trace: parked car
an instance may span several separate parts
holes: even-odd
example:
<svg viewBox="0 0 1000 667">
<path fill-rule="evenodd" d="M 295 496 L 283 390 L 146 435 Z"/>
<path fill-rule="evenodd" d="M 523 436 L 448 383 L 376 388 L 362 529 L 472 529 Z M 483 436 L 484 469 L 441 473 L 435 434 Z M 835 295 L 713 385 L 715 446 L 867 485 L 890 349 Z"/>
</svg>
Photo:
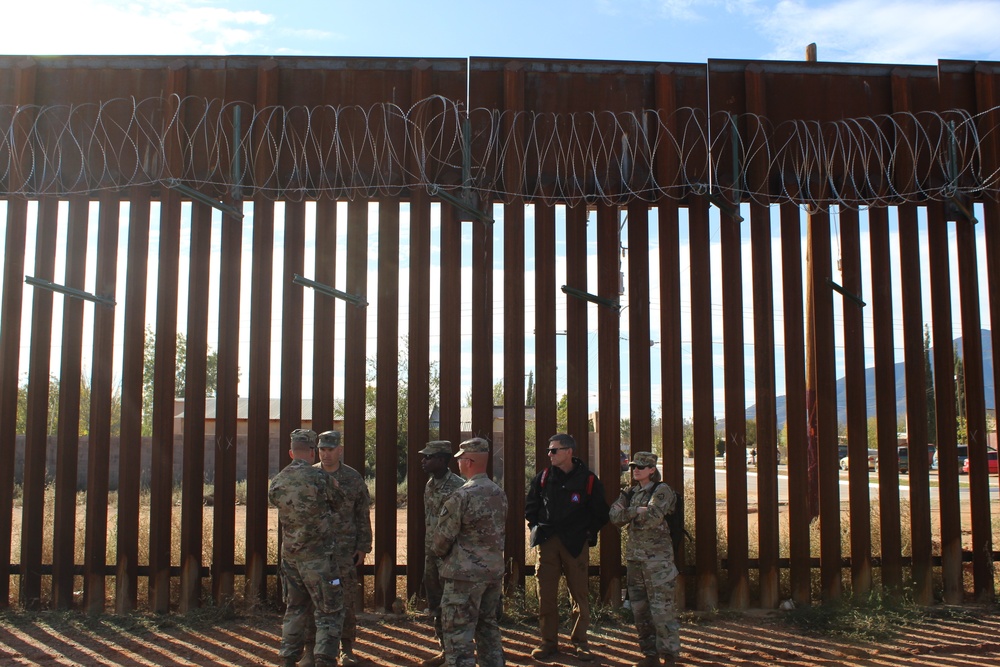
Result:
<svg viewBox="0 0 1000 667">
<path fill-rule="evenodd" d="M 964 474 L 964 465 L 965 461 L 968 456 L 968 446 L 965 444 L 959 444 L 957 447 L 958 469 L 960 474 Z M 939 469 L 939 453 L 936 448 L 933 455 L 932 466 L 933 469 Z"/>
<path fill-rule="evenodd" d="M 877 449 L 868 449 L 867 466 L 867 470 L 876 470 L 877 468 L 878 454 Z M 840 468 L 843 470 L 849 470 L 849 456 L 845 456 L 840 459 Z"/>
<path fill-rule="evenodd" d="M 988 450 L 987 454 L 988 470 L 990 474 L 996 474 L 1000 473 L 1000 460 L 998 460 L 998 452 L 995 450 Z M 970 459 L 966 458 L 962 467 L 962 473 L 969 474 Z"/>
<path fill-rule="evenodd" d="M 908 446 L 901 446 L 897 448 L 898 462 L 898 469 L 899 473 L 908 473 Z"/>
</svg>

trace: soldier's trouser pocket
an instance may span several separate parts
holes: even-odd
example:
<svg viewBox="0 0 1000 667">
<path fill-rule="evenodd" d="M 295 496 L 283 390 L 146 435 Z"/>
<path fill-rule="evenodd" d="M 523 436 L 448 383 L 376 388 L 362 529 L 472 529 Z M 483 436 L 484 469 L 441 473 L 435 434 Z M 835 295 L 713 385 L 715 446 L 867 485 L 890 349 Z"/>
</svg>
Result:
<svg viewBox="0 0 1000 667">
<path fill-rule="evenodd" d="M 335 614 L 343 611 L 344 601 L 344 595 L 343 582 L 340 576 L 339 568 L 332 555 L 326 562 L 322 570 L 319 585 L 320 600 L 316 603 L 321 606 L 321 611 L 328 614 Z"/>
</svg>

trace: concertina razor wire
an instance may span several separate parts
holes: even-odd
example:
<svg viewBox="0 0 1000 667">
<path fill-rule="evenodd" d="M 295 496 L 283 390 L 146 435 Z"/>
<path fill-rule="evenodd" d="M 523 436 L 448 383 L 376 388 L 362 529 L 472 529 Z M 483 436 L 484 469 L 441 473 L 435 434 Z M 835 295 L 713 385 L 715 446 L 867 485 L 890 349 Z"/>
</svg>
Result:
<svg viewBox="0 0 1000 667">
<path fill-rule="evenodd" d="M 635 200 L 651 202 L 709 193 L 734 201 L 769 203 L 791 202 L 823 209 L 833 204 L 854 209 L 966 198 L 976 200 L 995 199 L 1000 191 L 1000 168 L 983 155 L 1000 130 L 1000 106 L 975 115 L 963 110 L 908 112 L 827 122 L 800 120 L 774 124 L 758 114 L 733 115 L 687 107 L 669 111 L 558 113 L 472 109 L 440 96 L 427 97 L 407 109 L 390 103 L 362 106 L 264 107 L 216 99 L 171 97 L 121 98 L 81 105 L 0 105 L 0 197 L 70 196 L 181 182 L 213 197 L 238 199 L 260 196 L 273 200 L 407 198 L 415 189 L 477 195 L 481 201 L 621 205 Z"/>
</svg>

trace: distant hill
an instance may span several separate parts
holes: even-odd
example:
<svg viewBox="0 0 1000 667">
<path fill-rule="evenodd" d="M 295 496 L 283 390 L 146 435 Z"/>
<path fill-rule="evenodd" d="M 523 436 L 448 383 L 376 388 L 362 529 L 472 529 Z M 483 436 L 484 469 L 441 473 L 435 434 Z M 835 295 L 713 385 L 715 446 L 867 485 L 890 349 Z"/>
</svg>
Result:
<svg viewBox="0 0 1000 667">
<path fill-rule="evenodd" d="M 993 360 L 991 334 L 990 330 L 981 330 L 983 356 L 984 388 L 986 408 L 991 409 L 996 408 L 995 390 L 993 376 Z M 897 415 L 905 414 L 906 409 L 904 363 L 895 363 L 896 403 Z M 867 401 L 867 416 L 875 416 L 875 380 L 874 367 L 865 368 L 866 397 Z M 846 379 L 842 377 L 837 382 L 838 421 L 842 423 L 846 420 Z M 776 397 L 777 424 L 782 425 L 786 420 L 786 395 Z M 963 350 L 962 337 L 953 340 L 954 348 L 960 356 Z M 747 419 L 756 418 L 756 404 L 747 409 Z M 933 366 L 934 352 L 932 347 L 930 351 Z"/>
</svg>

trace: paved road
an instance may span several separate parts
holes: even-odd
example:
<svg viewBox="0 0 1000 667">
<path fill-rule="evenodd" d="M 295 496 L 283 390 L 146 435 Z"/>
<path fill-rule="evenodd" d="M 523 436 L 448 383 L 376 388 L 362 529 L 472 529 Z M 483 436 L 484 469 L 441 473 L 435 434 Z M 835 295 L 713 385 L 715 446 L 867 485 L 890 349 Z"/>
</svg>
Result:
<svg viewBox="0 0 1000 667">
<path fill-rule="evenodd" d="M 788 481 L 787 470 L 785 466 L 779 466 L 778 473 L 778 498 L 779 504 L 788 504 Z M 751 466 L 747 471 L 748 481 L 748 502 L 752 504 L 757 502 L 757 486 L 756 481 L 759 473 Z M 724 496 L 726 487 L 726 470 L 722 467 L 717 467 L 715 475 L 716 490 L 719 495 Z M 932 485 L 929 490 L 931 505 L 936 507 L 938 503 L 938 488 L 935 483 L 937 471 L 931 471 L 932 479 Z M 847 471 L 841 473 L 840 483 L 842 500 L 847 501 L 849 490 L 849 480 Z M 873 501 L 877 500 L 879 492 L 879 482 L 872 472 L 869 483 L 870 497 Z M 907 475 L 901 475 L 899 493 L 902 498 L 908 498 L 910 489 Z M 990 496 L 996 499 L 1000 496 L 1000 480 L 991 475 Z M 960 500 L 963 504 L 969 501 L 969 487 L 965 485 L 959 488 Z M 693 465 L 685 465 L 685 480 L 694 480 L 694 470 Z M 968 480 L 967 476 L 963 476 L 961 480 Z"/>
</svg>

